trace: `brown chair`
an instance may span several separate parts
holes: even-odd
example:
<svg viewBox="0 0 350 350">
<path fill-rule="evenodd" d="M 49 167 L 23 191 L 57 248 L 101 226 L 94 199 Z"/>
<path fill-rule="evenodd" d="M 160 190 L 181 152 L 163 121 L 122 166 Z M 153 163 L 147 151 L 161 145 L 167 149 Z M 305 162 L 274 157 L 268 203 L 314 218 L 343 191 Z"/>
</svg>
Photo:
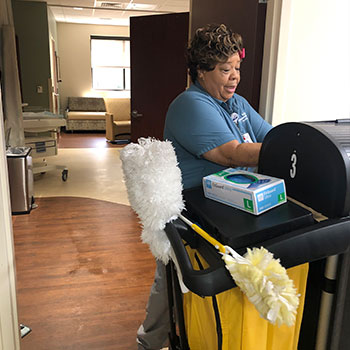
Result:
<svg viewBox="0 0 350 350">
<path fill-rule="evenodd" d="M 106 138 L 109 142 L 114 143 L 126 143 L 130 142 L 131 123 L 130 116 L 130 98 L 119 98 L 121 99 L 113 98 L 105 98 L 106 107 L 107 111 L 106 118 Z"/>
</svg>

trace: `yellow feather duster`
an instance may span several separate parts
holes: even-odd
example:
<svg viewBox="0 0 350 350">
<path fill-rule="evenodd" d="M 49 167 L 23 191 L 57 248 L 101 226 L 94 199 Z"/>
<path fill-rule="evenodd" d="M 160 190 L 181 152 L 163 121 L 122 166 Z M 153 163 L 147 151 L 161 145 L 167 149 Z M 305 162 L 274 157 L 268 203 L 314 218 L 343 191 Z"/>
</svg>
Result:
<svg viewBox="0 0 350 350">
<path fill-rule="evenodd" d="M 296 313 L 299 303 L 299 297 L 296 292 L 293 282 L 287 274 L 286 270 L 280 263 L 279 259 L 274 259 L 273 254 L 269 252 L 263 247 L 259 248 L 247 249 L 247 253 L 243 257 L 237 254 L 232 248 L 225 246 L 229 254 L 222 254 L 227 267 L 236 283 L 254 305 L 262 317 L 272 323 L 280 325 L 285 324 L 291 327 L 295 322 Z"/>
</svg>

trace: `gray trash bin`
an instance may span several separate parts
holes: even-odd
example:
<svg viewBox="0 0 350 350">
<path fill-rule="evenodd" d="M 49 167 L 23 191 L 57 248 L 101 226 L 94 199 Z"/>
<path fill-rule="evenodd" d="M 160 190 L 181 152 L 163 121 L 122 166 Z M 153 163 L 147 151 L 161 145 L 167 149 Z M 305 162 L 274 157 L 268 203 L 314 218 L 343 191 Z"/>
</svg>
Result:
<svg viewBox="0 0 350 350">
<path fill-rule="evenodd" d="M 29 147 L 9 147 L 6 151 L 8 170 L 10 193 L 12 214 L 27 214 L 31 212 L 33 200 L 33 178 L 32 157 L 30 156 L 31 148 Z"/>
</svg>

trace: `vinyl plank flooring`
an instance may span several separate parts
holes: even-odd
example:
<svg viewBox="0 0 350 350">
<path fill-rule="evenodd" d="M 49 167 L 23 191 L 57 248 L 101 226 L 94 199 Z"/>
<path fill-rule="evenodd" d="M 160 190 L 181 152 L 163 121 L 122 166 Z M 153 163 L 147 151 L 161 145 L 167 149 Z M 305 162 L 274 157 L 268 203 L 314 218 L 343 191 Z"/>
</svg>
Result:
<svg viewBox="0 0 350 350">
<path fill-rule="evenodd" d="M 73 132 L 75 133 L 67 132 L 60 132 L 58 140 L 58 148 L 121 148 L 125 146 L 125 144 L 121 144 L 119 145 L 110 143 L 106 140 L 105 136 L 105 132 Z"/>
<path fill-rule="evenodd" d="M 21 350 L 90 350 L 128 350 L 136 349 L 136 331 L 144 316 L 144 312 L 153 278 L 155 265 L 154 260 L 146 245 L 140 242 L 140 228 L 135 214 L 129 206 L 94 199 L 74 197 L 37 198 L 38 207 L 28 215 L 13 216 L 13 223 L 17 277 L 17 292 L 19 321 L 32 328 L 32 332 L 21 340 Z"/>
</svg>

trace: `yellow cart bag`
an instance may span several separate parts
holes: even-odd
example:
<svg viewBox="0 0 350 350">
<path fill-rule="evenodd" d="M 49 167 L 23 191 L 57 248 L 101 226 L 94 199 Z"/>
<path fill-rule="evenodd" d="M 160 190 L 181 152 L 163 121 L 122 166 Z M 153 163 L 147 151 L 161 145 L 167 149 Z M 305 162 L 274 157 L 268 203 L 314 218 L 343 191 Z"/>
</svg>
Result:
<svg viewBox="0 0 350 350">
<path fill-rule="evenodd" d="M 186 332 L 190 349 L 197 350 L 297 350 L 303 311 L 308 271 L 308 263 L 287 269 L 289 276 L 294 282 L 300 296 L 300 302 L 294 327 L 272 325 L 261 317 L 255 307 L 237 287 L 210 297 L 201 297 L 191 292 L 183 294 L 183 306 Z M 206 263 L 196 251 L 186 246 L 187 250 L 195 270 L 206 268 Z"/>
</svg>

